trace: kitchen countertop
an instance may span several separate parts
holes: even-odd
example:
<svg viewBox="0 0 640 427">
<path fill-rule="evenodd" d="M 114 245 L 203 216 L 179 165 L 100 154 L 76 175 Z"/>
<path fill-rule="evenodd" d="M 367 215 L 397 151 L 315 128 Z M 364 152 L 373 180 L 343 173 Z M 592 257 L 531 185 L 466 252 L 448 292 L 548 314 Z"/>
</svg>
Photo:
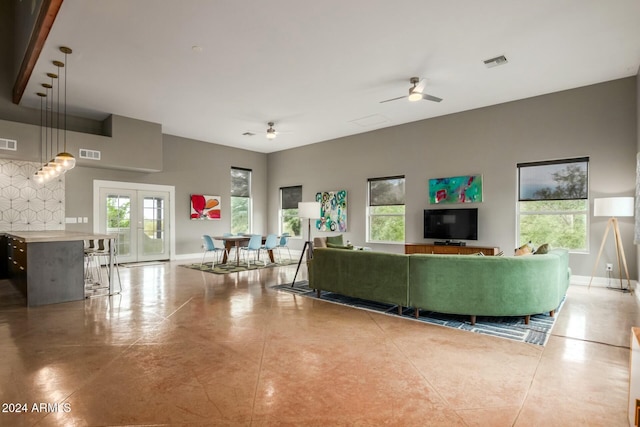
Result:
<svg viewBox="0 0 640 427">
<path fill-rule="evenodd" d="M 54 242 L 71 241 L 97 239 L 111 239 L 116 237 L 112 235 L 91 233 L 92 232 L 83 232 L 60 230 L 51 230 L 49 231 L 18 231 L 4 232 L 5 235 L 19 239 L 27 243 L 42 242 Z"/>
</svg>

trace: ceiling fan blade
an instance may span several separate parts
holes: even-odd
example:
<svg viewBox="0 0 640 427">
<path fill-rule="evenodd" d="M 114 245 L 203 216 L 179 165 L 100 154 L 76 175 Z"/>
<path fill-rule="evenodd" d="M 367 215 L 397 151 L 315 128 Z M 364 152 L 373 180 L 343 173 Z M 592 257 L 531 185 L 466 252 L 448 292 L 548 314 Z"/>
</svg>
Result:
<svg viewBox="0 0 640 427">
<path fill-rule="evenodd" d="M 427 94 L 422 94 L 422 98 L 426 100 L 437 102 L 441 102 L 442 100 L 442 98 L 437 97 Z"/>
<path fill-rule="evenodd" d="M 380 103 L 384 103 L 397 100 L 402 99 L 408 97 L 406 96 L 400 96 L 402 97 L 398 97 L 394 98 L 381 101 L 380 102 Z"/>
<path fill-rule="evenodd" d="M 426 85 L 426 79 L 422 78 L 417 84 L 416 87 L 412 89 L 412 92 L 415 92 L 422 93 Z"/>
</svg>

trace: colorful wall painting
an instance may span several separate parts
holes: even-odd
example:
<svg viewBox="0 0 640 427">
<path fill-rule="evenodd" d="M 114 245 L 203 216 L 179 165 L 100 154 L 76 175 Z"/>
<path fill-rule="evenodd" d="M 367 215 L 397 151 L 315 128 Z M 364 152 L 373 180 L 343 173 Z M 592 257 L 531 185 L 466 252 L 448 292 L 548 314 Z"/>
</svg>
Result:
<svg viewBox="0 0 640 427">
<path fill-rule="evenodd" d="M 430 203 L 467 203 L 482 202 L 483 192 L 482 179 L 482 175 L 473 175 L 469 176 L 462 176 L 443 178 L 429 179 L 429 199 Z"/>
<path fill-rule="evenodd" d="M 221 197 L 219 196 L 215 196 L 192 194 L 191 197 L 191 220 L 221 220 L 221 215 L 220 203 Z"/>
<path fill-rule="evenodd" d="M 321 203 L 321 213 L 320 218 L 316 222 L 316 228 L 321 231 L 336 232 L 347 232 L 347 193 L 345 189 L 340 191 L 320 192 L 316 193 L 316 201 Z"/>
</svg>

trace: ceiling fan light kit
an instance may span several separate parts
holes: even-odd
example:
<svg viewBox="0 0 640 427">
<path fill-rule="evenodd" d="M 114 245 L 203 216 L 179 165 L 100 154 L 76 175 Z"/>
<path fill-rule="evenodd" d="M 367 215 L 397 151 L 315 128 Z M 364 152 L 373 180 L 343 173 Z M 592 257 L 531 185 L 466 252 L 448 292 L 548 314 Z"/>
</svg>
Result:
<svg viewBox="0 0 640 427">
<path fill-rule="evenodd" d="M 266 138 L 269 139 L 275 139 L 277 135 L 276 132 L 276 130 L 272 127 L 274 126 L 274 122 L 268 122 L 268 126 L 269 126 L 266 133 Z"/>
</svg>

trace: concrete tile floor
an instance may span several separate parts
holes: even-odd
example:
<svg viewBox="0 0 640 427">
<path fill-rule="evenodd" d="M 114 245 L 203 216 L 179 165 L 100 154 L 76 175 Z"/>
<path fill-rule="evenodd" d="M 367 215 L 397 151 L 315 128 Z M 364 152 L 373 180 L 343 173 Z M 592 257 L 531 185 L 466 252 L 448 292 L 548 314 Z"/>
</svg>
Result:
<svg viewBox="0 0 640 427">
<path fill-rule="evenodd" d="M 28 309 L 7 281 L 0 281 L 0 403 L 27 405 L 26 413 L 0 413 L 1 426 L 99 426 L 110 425 L 349 426 L 407 425 L 436 426 L 626 426 L 630 327 L 640 324 L 640 311 L 634 296 L 601 288 L 572 286 L 547 346 L 543 348 L 348 308 L 276 291 L 270 286 L 291 281 L 296 265 L 227 275 L 215 275 L 182 268 L 177 261 L 158 265 L 120 269 L 124 290 L 121 295 Z M 42 403 L 51 405 L 41 412 L 33 409 Z"/>
</svg>

